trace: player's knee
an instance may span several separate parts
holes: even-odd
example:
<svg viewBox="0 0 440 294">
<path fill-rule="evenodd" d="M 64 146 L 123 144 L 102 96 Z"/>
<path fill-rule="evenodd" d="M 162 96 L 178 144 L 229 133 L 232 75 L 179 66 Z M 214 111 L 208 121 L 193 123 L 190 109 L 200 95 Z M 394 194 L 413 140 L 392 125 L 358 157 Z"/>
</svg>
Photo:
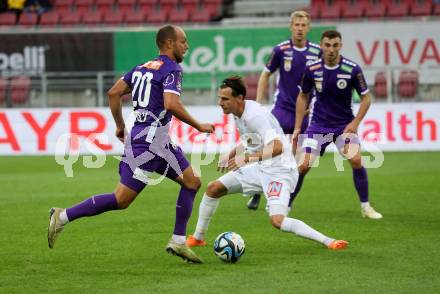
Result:
<svg viewBox="0 0 440 294">
<path fill-rule="evenodd" d="M 353 168 L 358 169 L 362 167 L 362 161 L 360 156 L 356 156 L 351 159 L 350 158 L 350 163 Z"/>
<path fill-rule="evenodd" d="M 208 196 L 216 198 L 219 197 L 223 196 L 225 193 L 226 192 L 224 186 L 218 181 L 213 181 L 215 182 L 211 182 L 208 184 L 206 192 Z"/>
<path fill-rule="evenodd" d="M 195 176 L 190 179 L 184 182 L 184 187 L 188 189 L 198 191 L 200 189 L 201 185 L 201 181 L 199 177 L 198 177 Z"/>
<path fill-rule="evenodd" d="M 283 223 L 284 216 L 282 215 L 274 215 L 270 217 L 270 221 L 272 226 L 278 229 L 282 228 L 281 227 L 282 221 Z"/>
<path fill-rule="evenodd" d="M 303 175 L 308 174 L 306 173 L 310 170 L 310 166 L 309 161 L 304 161 L 303 163 L 298 166 L 298 172 Z"/>
</svg>

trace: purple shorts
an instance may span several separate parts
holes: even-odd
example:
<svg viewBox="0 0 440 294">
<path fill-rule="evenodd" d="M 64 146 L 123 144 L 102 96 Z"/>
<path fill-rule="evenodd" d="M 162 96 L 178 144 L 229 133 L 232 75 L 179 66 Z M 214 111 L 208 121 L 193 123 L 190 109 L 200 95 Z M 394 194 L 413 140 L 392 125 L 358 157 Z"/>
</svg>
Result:
<svg viewBox="0 0 440 294">
<path fill-rule="evenodd" d="M 294 129 L 295 125 L 295 115 L 296 117 L 295 111 L 287 110 L 284 109 L 279 107 L 274 107 L 272 110 L 272 114 L 273 114 L 280 124 L 283 130 L 284 134 L 293 134 Z M 303 120 L 301 128 L 301 133 L 304 133 L 307 128 L 309 119 L 308 120 L 308 115 L 306 115 Z"/>
<path fill-rule="evenodd" d="M 355 134 L 347 134 L 343 135 L 343 132 L 346 126 L 335 128 L 322 128 L 312 124 L 306 130 L 302 145 L 302 148 L 305 153 L 310 153 L 322 156 L 325 152 L 326 147 L 331 143 L 335 143 L 339 151 L 347 144 L 360 144 L 359 137 Z"/>
<path fill-rule="evenodd" d="M 120 182 L 135 191 L 140 192 L 148 183 L 149 178 L 148 177 L 149 173 L 155 172 L 166 177 L 174 180 L 183 173 L 184 170 L 188 168 L 191 165 L 185 157 L 181 148 L 170 144 L 161 150 L 161 154 L 154 154 L 150 152 L 148 146 L 132 146 L 132 152 L 125 150 L 125 151 L 119 166 Z"/>
</svg>

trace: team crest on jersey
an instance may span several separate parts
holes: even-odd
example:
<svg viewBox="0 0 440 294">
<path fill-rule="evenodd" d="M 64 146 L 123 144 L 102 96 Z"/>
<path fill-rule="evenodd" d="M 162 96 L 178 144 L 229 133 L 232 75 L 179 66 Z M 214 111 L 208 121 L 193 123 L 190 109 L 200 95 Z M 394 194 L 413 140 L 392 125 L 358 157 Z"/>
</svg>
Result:
<svg viewBox="0 0 440 294">
<path fill-rule="evenodd" d="M 290 58 L 285 57 L 284 60 L 284 70 L 286 71 L 290 71 L 292 67 L 292 60 L 291 56 Z"/>
<path fill-rule="evenodd" d="M 268 197 L 279 197 L 282 190 L 283 184 L 283 183 L 275 181 L 273 181 L 269 183 L 268 189 L 267 193 Z"/>
<path fill-rule="evenodd" d="M 322 78 L 315 77 L 315 87 L 318 92 L 322 92 L 322 84 L 323 78 L 321 77 Z"/>
<path fill-rule="evenodd" d="M 292 57 L 293 55 L 293 51 L 285 51 L 284 54 L 285 56 Z"/>
<path fill-rule="evenodd" d="M 347 81 L 343 79 L 339 79 L 337 82 L 337 87 L 342 90 L 346 88 L 347 86 Z"/>
<path fill-rule="evenodd" d="M 157 70 L 159 70 L 163 64 L 164 62 L 161 60 L 151 60 L 153 61 L 149 61 L 142 65 L 142 67 L 144 67 L 148 69 Z"/>
</svg>

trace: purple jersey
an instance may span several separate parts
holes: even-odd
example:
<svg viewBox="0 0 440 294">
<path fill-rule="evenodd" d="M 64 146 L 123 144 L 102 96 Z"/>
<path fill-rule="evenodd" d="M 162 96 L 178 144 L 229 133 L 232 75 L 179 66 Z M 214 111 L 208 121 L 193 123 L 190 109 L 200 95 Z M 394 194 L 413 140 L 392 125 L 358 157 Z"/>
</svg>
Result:
<svg viewBox="0 0 440 294">
<path fill-rule="evenodd" d="M 352 93 L 354 89 L 361 95 L 368 93 L 368 88 L 362 71 L 359 65 L 341 56 L 339 64 L 333 67 L 328 67 L 321 58 L 307 66 L 301 86 L 301 91 L 305 93 L 310 93 L 314 88 L 316 91 L 316 101 L 312 107 L 311 116 L 311 125 L 317 126 L 326 129 L 339 128 L 344 126 L 351 122 L 354 118 L 352 107 Z"/>
<path fill-rule="evenodd" d="M 272 73 L 279 69 L 279 78 L 277 84 L 277 89 L 275 95 L 275 108 L 279 107 L 289 111 L 295 112 L 296 100 L 299 93 L 299 87 L 306 65 L 307 64 L 318 59 L 321 53 L 319 45 L 307 41 L 305 48 L 298 48 L 294 46 L 290 38 L 274 47 L 271 55 L 266 65 L 266 71 Z"/>
<path fill-rule="evenodd" d="M 122 78 L 132 90 L 132 98 L 136 119 L 131 132 L 132 142 L 136 144 L 147 144 L 151 143 L 154 137 L 158 135 L 157 132 L 161 132 L 162 137 L 168 132 L 168 125 L 173 115 L 164 109 L 164 92 L 169 92 L 180 96 L 181 92 L 182 76 L 182 67 L 165 55 L 160 55 L 157 58 L 135 67 L 122 77 Z"/>
</svg>

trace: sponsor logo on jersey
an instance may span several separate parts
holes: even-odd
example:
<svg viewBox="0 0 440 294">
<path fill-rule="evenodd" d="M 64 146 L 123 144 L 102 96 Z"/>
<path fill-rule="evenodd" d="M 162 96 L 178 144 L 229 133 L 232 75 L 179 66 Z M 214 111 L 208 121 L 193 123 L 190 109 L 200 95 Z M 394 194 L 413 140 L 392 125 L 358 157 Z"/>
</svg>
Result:
<svg viewBox="0 0 440 294">
<path fill-rule="evenodd" d="M 350 79 L 351 77 L 351 75 L 345 74 L 337 74 L 337 78 Z"/>
<path fill-rule="evenodd" d="M 165 81 L 163 83 L 164 86 L 168 86 L 174 83 L 174 80 L 175 78 L 173 73 L 170 73 L 165 79 Z"/>
<path fill-rule="evenodd" d="M 268 193 L 268 197 L 279 197 L 282 190 L 283 184 L 283 183 L 275 181 L 273 181 L 269 183 L 268 190 L 267 195 Z"/>
<path fill-rule="evenodd" d="M 317 60 L 318 58 L 318 56 L 314 55 L 306 55 L 306 59 L 311 60 Z"/>
<path fill-rule="evenodd" d="M 319 49 L 311 47 L 309 47 L 308 51 L 314 54 L 319 55 L 320 51 Z"/>
<path fill-rule="evenodd" d="M 315 71 L 314 74 L 314 76 L 318 77 L 322 77 L 323 75 L 323 71 Z"/>
<path fill-rule="evenodd" d="M 342 66 L 341 64 L 341 70 L 347 72 L 347 73 L 351 73 L 353 69 L 354 68 L 347 65 L 343 64 Z"/>
<path fill-rule="evenodd" d="M 161 60 L 151 60 L 153 61 L 149 61 L 142 65 L 142 67 L 153 70 L 159 70 L 163 64 L 164 62 Z"/>
<path fill-rule="evenodd" d="M 321 63 L 318 63 L 318 64 L 311 66 L 310 69 L 311 71 L 321 68 Z"/>
<path fill-rule="evenodd" d="M 339 79 L 337 82 L 337 87 L 342 90 L 343 88 L 344 90 L 347 86 L 347 81 L 344 79 Z"/>
<path fill-rule="evenodd" d="M 292 57 L 284 57 L 284 69 L 286 72 L 290 71 L 292 67 L 292 63 L 293 59 Z"/>
<path fill-rule="evenodd" d="M 359 85 L 361 88 L 362 89 L 366 89 L 367 87 L 364 76 L 363 75 L 360 71 L 356 76 L 357 80 L 358 78 Z"/>
<path fill-rule="evenodd" d="M 284 54 L 285 55 L 290 57 L 293 56 L 293 51 L 285 51 Z"/>
</svg>

